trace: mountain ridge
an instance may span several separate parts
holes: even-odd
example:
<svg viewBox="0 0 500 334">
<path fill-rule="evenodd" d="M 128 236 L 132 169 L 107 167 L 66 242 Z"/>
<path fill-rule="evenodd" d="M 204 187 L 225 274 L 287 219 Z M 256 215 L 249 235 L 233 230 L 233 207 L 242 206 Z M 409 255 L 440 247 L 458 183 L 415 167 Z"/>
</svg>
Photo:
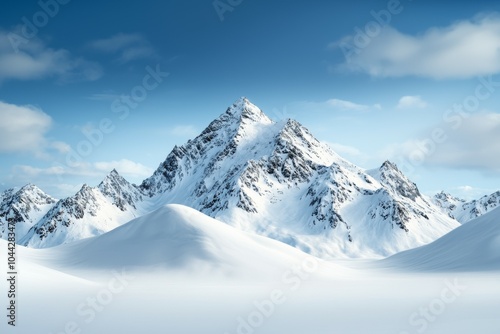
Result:
<svg viewBox="0 0 500 334">
<path fill-rule="evenodd" d="M 175 203 L 189 206 L 235 227 L 279 240 L 311 254 L 323 257 L 342 257 L 385 256 L 432 241 L 456 227 L 458 223 L 421 194 L 417 186 L 400 171 L 395 164 L 385 161 L 379 169 L 366 171 L 345 160 L 313 136 L 308 129 L 292 119 L 274 122 L 246 98 L 240 98 L 193 139 L 183 145 L 175 146 L 151 176 L 138 185 L 132 185 L 114 170 L 95 188 L 85 186 L 75 195 L 60 201 L 22 238 L 21 244 L 33 247 L 47 247 L 104 233 L 134 218 L 152 211 L 165 204 Z"/>
</svg>

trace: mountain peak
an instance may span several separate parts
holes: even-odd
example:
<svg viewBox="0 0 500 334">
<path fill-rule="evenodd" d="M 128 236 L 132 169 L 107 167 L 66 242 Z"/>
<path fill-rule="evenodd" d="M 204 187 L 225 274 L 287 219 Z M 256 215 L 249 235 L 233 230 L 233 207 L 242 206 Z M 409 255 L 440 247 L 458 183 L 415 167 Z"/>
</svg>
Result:
<svg viewBox="0 0 500 334">
<path fill-rule="evenodd" d="M 380 169 L 381 171 L 386 170 L 394 170 L 399 172 L 399 170 L 396 164 L 388 160 L 387 160 L 381 165 Z"/>
<path fill-rule="evenodd" d="M 116 169 L 114 169 L 104 178 L 103 183 L 115 180 L 122 180 L 123 178 Z"/>
<path fill-rule="evenodd" d="M 421 195 L 415 183 L 413 182 L 405 175 L 400 171 L 395 163 L 386 160 L 379 169 L 379 179 L 381 183 L 397 193 L 414 201 L 416 198 L 421 196 Z"/>
<path fill-rule="evenodd" d="M 249 120 L 257 122 L 272 123 L 272 122 L 268 116 L 264 114 L 262 110 L 258 107 L 252 103 L 245 97 L 241 97 L 241 98 L 237 100 L 227 109 L 226 113 L 236 118 L 239 118 L 240 122 L 245 122 L 245 120 Z"/>
<path fill-rule="evenodd" d="M 32 192 L 39 193 L 43 193 L 43 191 L 35 185 L 31 183 L 28 183 L 17 191 L 17 193 L 21 194 L 30 193 L 34 193 Z"/>
</svg>

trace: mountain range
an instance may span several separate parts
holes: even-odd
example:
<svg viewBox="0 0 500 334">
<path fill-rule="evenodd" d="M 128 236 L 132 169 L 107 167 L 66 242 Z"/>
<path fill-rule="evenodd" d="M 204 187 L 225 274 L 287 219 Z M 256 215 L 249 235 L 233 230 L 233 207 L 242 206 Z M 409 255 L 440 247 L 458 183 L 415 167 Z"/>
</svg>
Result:
<svg viewBox="0 0 500 334">
<path fill-rule="evenodd" d="M 202 131 L 200 135 L 181 146 L 176 146 L 151 176 L 138 185 L 131 184 L 114 169 L 96 188 L 85 185 L 73 196 L 58 201 L 31 184 L 16 191 L 8 190 L 0 195 L 0 231 L 5 239 L 6 222 L 14 220 L 19 244 L 35 248 L 46 248 L 104 234 L 127 222 L 170 204 L 186 205 L 218 220 L 242 230 L 278 240 L 310 254 L 324 258 L 353 257 L 382 257 L 429 243 L 446 234 L 461 224 L 492 210 L 500 204 L 500 191 L 470 203 L 441 192 L 432 198 L 422 195 L 417 186 L 402 173 L 394 163 L 386 161 L 378 169 L 366 170 L 348 162 L 314 137 L 309 130 L 294 120 L 273 121 L 247 99 L 240 98 Z"/>
</svg>

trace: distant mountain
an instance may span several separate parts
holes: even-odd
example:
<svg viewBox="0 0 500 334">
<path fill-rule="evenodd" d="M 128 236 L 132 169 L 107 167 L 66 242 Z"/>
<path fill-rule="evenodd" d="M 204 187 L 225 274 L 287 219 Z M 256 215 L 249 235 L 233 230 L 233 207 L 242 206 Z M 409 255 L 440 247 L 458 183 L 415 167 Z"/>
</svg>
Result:
<svg viewBox="0 0 500 334">
<path fill-rule="evenodd" d="M 28 184 L 17 191 L 10 189 L 0 194 L 0 236 L 5 239 L 7 226 L 8 222 L 12 222 L 16 224 L 16 236 L 24 236 L 32 226 L 41 219 L 50 208 L 56 203 L 55 199 L 45 193 L 33 184 Z"/>
<path fill-rule="evenodd" d="M 98 235 L 107 232 L 128 221 L 144 213 L 139 206 L 143 204 L 143 196 L 138 189 L 119 175 L 114 169 L 101 183 L 98 187 L 94 188 L 84 185 L 76 195 L 59 201 L 20 239 L 20 244 L 32 247 L 40 248 L 49 247 Z"/>
<path fill-rule="evenodd" d="M 490 195 L 486 195 L 477 200 L 466 202 L 465 200 L 457 198 L 443 192 L 440 193 L 434 196 L 433 202 L 451 217 L 463 224 L 469 221 L 485 214 L 500 206 L 500 190 Z"/>
<path fill-rule="evenodd" d="M 241 98 L 216 119 L 197 137 L 180 146 L 176 146 L 154 173 L 138 186 L 130 184 L 114 171 L 96 188 L 85 186 L 74 196 L 58 202 L 22 239 L 22 244 L 34 247 L 47 247 L 104 233 L 131 219 L 156 209 L 167 203 L 174 203 L 186 205 L 238 228 L 279 240 L 311 254 L 326 258 L 341 257 L 384 256 L 433 241 L 459 225 L 456 221 L 420 193 L 416 185 L 411 181 L 392 163 L 387 161 L 378 169 L 366 171 L 341 158 L 326 145 L 320 142 L 301 124 L 293 120 L 274 122 L 246 98 Z"/>
</svg>

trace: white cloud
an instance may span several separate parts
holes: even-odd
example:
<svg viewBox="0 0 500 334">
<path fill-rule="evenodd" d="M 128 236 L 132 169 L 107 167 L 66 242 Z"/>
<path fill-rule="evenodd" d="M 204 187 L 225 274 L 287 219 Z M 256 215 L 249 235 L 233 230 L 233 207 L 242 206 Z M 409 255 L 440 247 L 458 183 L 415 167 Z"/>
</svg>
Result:
<svg viewBox="0 0 500 334">
<path fill-rule="evenodd" d="M 123 64 L 137 59 L 152 58 L 156 57 L 156 53 L 154 49 L 146 39 L 141 35 L 136 33 L 134 34 L 128 34 L 120 33 L 108 38 L 96 40 L 89 43 L 89 47 L 100 52 L 108 53 L 119 54 L 118 62 Z"/>
<path fill-rule="evenodd" d="M 0 101 L 0 152 L 11 153 L 17 153 L 21 152 L 34 154 L 35 158 L 47 159 L 51 158 L 48 152 L 53 151 L 64 154 L 70 151 L 70 146 L 64 142 L 60 141 L 53 141 L 47 138 L 47 134 L 53 123 L 52 118 L 40 109 L 30 105 L 20 106 Z"/>
<path fill-rule="evenodd" d="M 31 177 L 36 177 L 44 175 L 49 176 L 58 176 L 68 174 L 64 166 L 54 166 L 46 168 L 42 168 L 25 165 L 17 165 L 13 167 L 13 168 L 16 175 L 21 175 Z"/>
<path fill-rule="evenodd" d="M 51 126 L 52 122 L 51 117 L 40 110 L 32 106 L 18 106 L 0 101 L 0 152 L 13 152 L 26 151 L 35 152 L 45 146 L 46 142 L 45 135 Z"/>
<path fill-rule="evenodd" d="M 456 129 L 445 123 L 437 125 L 429 130 L 425 138 L 410 140 L 400 144 L 395 144 L 386 148 L 383 153 L 387 157 L 392 158 L 403 157 L 416 165 L 423 165 L 465 169 L 474 169 L 495 174 L 500 173 L 500 114 L 483 112 L 478 114 L 470 115 Z M 432 133 L 436 130 L 440 131 L 439 140 L 434 139 Z"/>
<path fill-rule="evenodd" d="M 193 137 L 199 134 L 199 132 L 194 126 L 190 125 L 178 125 L 171 129 L 169 132 L 170 135 L 182 137 Z"/>
<path fill-rule="evenodd" d="M 61 82 L 88 81 L 96 80 L 101 77 L 102 73 L 101 67 L 96 63 L 72 56 L 69 51 L 62 49 L 53 49 L 48 47 L 40 40 L 36 39 L 32 39 L 16 46 L 11 45 L 9 41 L 9 33 L 0 30 L 0 82 L 7 80 L 34 80 L 49 77 L 55 77 Z"/>
<path fill-rule="evenodd" d="M 426 102 L 419 96 L 404 96 L 400 98 L 400 99 L 397 106 L 398 109 L 405 109 L 416 108 L 420 109 L 428 107 L 427 106 L 427 102 Z"/>
<path fill-rule="evenodd" d="M 389 26 L 382 28 L 380 34 L 362 43 L 353 36 L 348 36 L 335 43 L 336 47 L 348 45 L 357 50 L 350 54 L 346 62 L 340 67 L 348 70 L 365 72 L 376 77 L 390 77 L 413 76 L 428 77 L 437 79 L 464 78 L 500 73 L 500 15 L 494 14 L 486 16 L 478 16 L 470 20 L 460 21 L 446 27 L 434 27 L 420 34 L 412 35 L 403 33 Z"/>
<path fill-rule="evenodd" d="M 55 141 L 50 144 L 50 147 L 62 154 L 66 154 L 70 152 L 71 150 L 71 146 L 64 142 L 56 141 Z"/>
<path fill-rule="evenodd" d="M 457 187 L 457 189 L 463 192 L 470 192 L 474 191 L 474 188 L 472 186 L 464 185 L 466 186 L 461 186 Z"/>
<path fill-rule="evenodd" d="M 327 101 L 326 102 L 327 105 L 337 109 L 346 110 L 351 110 L 362 111 L 367 110 L 371 107 L 365 105 L 357 104 L 350 101 L 343 100 L 337 99 L 331 99 Z"/>
</svg>

